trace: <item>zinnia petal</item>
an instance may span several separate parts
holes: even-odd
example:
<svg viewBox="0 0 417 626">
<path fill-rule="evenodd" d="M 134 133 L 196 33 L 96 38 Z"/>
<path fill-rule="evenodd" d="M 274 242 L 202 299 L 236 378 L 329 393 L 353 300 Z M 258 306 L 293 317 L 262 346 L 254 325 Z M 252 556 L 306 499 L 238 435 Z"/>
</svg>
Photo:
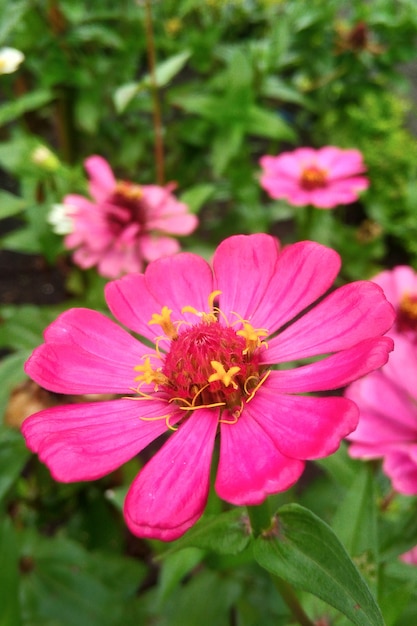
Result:
<svg viewBox="0 0 417 626">
<path fill-rule="evenodd" d="M 359 411 L 353 402 L 345 398 L 278 395 L 265 384 L 246 409 L 251 416 L 268 435 L 281 453 L 287 457 L 306 460 L 324 457 L 334 453 L 339 447 L 341 440 L 356 428 L 359 417 Z"/>
<path fill-rule="evenodd" d="M 381 335 L 388 330 L 395 318 L 395 313 L 391 305 L 387 302 L 381 289 L 373 283 L 366 281 L 361 281 L 341 287 L 327 297 L 311 310 L 284 330 L 275 338 L 269 342 L 269 348 L 264 357 L 271 363 L 294 360 L 337 351 L 349 348 L 365 339 Z"/>
<path fill-rule="evenodd" d="M 58 317 L 45 332 L 45 343 L 38 347 L 26 363 L 25 368 L 26 373 L 41 386 L 53 392 L 71 394 L 98 393 L 131 393 L 135 377 L 134 366 L 141 362 L 142 357 L 150 350 L 101 313 L 86 309 L 71 309 Z"/>
<path fill-rule="evenodd" d="M 272 440 L 245 409 L 236 424 L 221 424 L 220 457 L 215 486 L 216 491 L 221 498 L 236 505 L 258 505 L 269 495 L 287 489 L 297 481 L 304 469 L 304 462 L 281 454 Z"/>
<path fill-rule="evenodd" d="M 329 390 L 343 387 L 355 380 L 382 366 L 387 362 L 389 354 L 393 347 L 393 341 L 387 337 L 380 337 L 375 339 L 364 340 L 351 348 L 341 351 L 319 361 L 296 368 L 271 372 L 268 382 L 268 387 L 273 388 L 276 393 L 302 393 Z M 266 359 L 268 353 L 264 353 Z"/>
<path fill-rule="evenodd" d="M 136 535 L 169 541 L 178 538 L 196 522 L 203 512 L 208 495 L 210 467 L 218 419 L 217 414 L 208 410 L 201 409 L 180 427 L 146 465 L 132 484 L 126 498 L 124 510 L 127 523 L 132 532 Z"/>
<path fill-rule="evenodd" d="M 118 400 L 59 406 L 44 410 L 26 419 L 22 426 L 22 431 L 29 446 L 49 468 L 53 477 L 62 482 L 71 482 L 97 479 L 116 469 L 136 455 L 151 442 L 167 430 L 167 423 L 163 417 L 167 410 L 167 405 L 159 401 L 147 402 L 135 399 L 120 399 Z M 171 426 L 182 416 L 179 411 L 174 411 L 170 419 Z"/>
</svg>

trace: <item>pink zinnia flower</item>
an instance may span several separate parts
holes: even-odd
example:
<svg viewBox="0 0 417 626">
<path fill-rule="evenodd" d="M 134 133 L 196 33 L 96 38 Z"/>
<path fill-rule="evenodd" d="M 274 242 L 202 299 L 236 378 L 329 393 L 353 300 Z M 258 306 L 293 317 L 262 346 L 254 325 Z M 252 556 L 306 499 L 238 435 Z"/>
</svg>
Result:
<svg viewBox="0 0 417 626">
<path fill-rule="evenodd" d="M 171 192 L 175 185 L 160 186 L 154 185 L 139 185 L 125 181 L 117 181 L 107 161 L 99 156 L 91 156 L 85 162 L 85 167 L 90 178 L 89 189 L 93 201 L 79 195 L 67 195 L 64 199 L 65 214 L 72 222 L 71 230 L 65 239 L 66 248 L 75 249 L 73 256 L 74 262 L 84 269 L 96 266 L 100 274 L 109 278 L 116 278 L 123 274 L 142 270 L 145 263 L 178 252 L 180 248 L 178 241 L 169 235 L 188 235 L 197 227 L 197 217 L 189 213 L 186 205 L 175 198 Z"/>
<path fill-rule="evenodd" d="M 416 566 L 417 564 L 417 546 L 416 546 L 400 556 L 400 560 L 404 562 L 405 563 Z"/>
<path fill-rule="evenodd" d="M 372 281 L 378 284 L 384 291 L 387 298 L 395 308 L 396 312 L 396 320 L 393 329 L 395 333 L 399 333 L 414 341 L 417 339 L 417 274 L 414 269 L 408 266 L 397 266 L 390 270 L 385 270 L 374 277 Z"/>
<path fill-rule="evenodd" d="M 351 443 L 349 450 L 351 457 L 365 459 L 383 459 L 382 470 L 391 480 L 394 489 L 398 492 L 409 495 L 417 495 L 417 353 L 414 344 L 402 336 L 396 336 L 394 350 L 388 363 L 378 371 L 374 372 L 351 384 L 346 391 L 346 397 L 354 401 L 360 409 L 360 418 L 358 427 L 349 437 Z"/>
<path fill-rule="evenodd" d="M 297 149 L 291 152 L 285 152 L 277 156 L 263 156 L 260 160 L 260 164 L 264 171 L 260 179 L 260 184 L 273 199 L 284 199 L 294 206 L 312 205 L 322 209 L 331 209 L 338 205 L 351 203 L 357 200 L 359 192 L 368 188 L 369 182 L 367 178 L 359 175 L 366 170 L 361 153 L 354 149 L 343 150 L 332 146 L 327 146 L 317 150 L 309 147 Z"/>
<path fill-rule="evenodd" d="M 133 534 L 167 540 L 178 538 L 200 518 L 208 497 L 211 459 L 218 434 L 220 446 L 215 488 L 219 497 L 235 505 L 257 505 L 269 495 L 289 488 L 301 476 L 306 460 L 333 454 L 344 437 L 356 427 L 359 413 L 354 403 L 343 397 L 315 397 L 305 394 L 341 387 L 386 362 L 393 340 L 382 336 L 392 323 L 394 312 L 378 286 L 365 280 L 344 286 L 324 297 L 341 268 L 337 252 L 313 242 L 300 242 L 280 250 L 276 240 L 266 234 L 229 237 L 215 250 L 212 269 L 204 259 L 189 252 L 151 262 L 144 274 L 132 274 L 105 286 L 109 309 L 120 322 L 146 340 L 146 345 L 100 313 L 86 309 L 71 309 L 60 316 L 45 332 L 45 343 L 35 350 L 26 365 L 26 372 L 41 385 L 54 392 L 70 394 L 115 393 L 123 397 L 111 401 L 55 407 L 29 417 L 22 426 L 28 445 L 48 465 L 57 481 L 94 480 L 119 467 L 164 433 L 174 431 L 133 482 L 125 500 L 125 518 Z M 325 355 L 323 359 L 295 368 L 274 369 L 274 365 L 317 356 Z"/>
</svg>

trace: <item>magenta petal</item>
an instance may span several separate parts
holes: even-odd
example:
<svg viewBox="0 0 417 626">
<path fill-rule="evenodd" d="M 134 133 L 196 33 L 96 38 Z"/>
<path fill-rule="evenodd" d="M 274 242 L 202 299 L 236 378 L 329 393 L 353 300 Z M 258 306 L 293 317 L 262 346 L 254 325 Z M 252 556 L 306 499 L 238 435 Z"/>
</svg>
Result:
<svg viewBox="0 0 417 626">
<path fill-rule="evenodd" d="M 211 410 L 198 409 L 170 438 L 145 466 L 133 483 L 127 495 L 124 510 L 126 521 L 131 531 L 136 535 L 168 541 L 178 538 L 196 522 L 202 514 L 208 497 L 210 468 L 219 415 Z"/>
<path fill-rule="evenodd" d="M 288 370 L 273 371 L 268 380 L 268 387 L 273 388 L 276 393 L 302 393 L 335 389 L 343 387 L 360 377 L 382 366 L 387 362 L 389 354 L 393 347 L 393 340 L 387 337 L 378 337 L 380 338 L 366 340 L 351 348 L 341 351 L 322 360 L 311 364 Z M 268 351 L 263 354 L 268 359 Z"/>
<path fill-rule="evenodd" d="M 248 301 L 248 307 L 252 307 L 251 324 L 256 327 L 266 327 L 272 332 L 292 319 L 296 317 L 299 313 L 326 293 L 333 283 L 340 269 L 340 257 L 334 250 L 313 242 L 306 241 L 290 245 L 283 249 L 277 261 L 274 273 L 269 278 L 266 293 L 263 299 L 253 301 L 246 288 L 241 290 Z M 240 284 L 245 284 L 245 280 L 242 275 Z"/>
<path fill-rule="evenodd" d="M 391 479 L 394 489 L 400 493 L 407 495 L 417 495 L 417 466 L 416 459 L 409 456 L 412 449 L 416 454 L 416 446 L 409 446 L 406 451 L 395 451 L 388 453 L 383 462 L 383 470 Z"/>
<path fill-rule="evenodd" d="M 166 418 L 167 404 L 157 401 L 144 401 L 136 399 L 122 399 L 111 401 L 59 406 L 44 410 L 26 419 L 21 427 L 28 446 L 31 450 L 38 453 L 40 458 L 49 468 L 55 479 L 64 482 L 69 482 L 96 479 L 114 470 L 133 457 L 160 435 L 167 430 Z M 177 411 L 170 419 L 171 424 L 183 416 Z"/>
<path fill-rule="evenodd" d="M 285 456 L 278 450 L 275 443 L 245 409 L 236 424 L 221 424 L 220 457 L 215 486 L 216 491 L 221 498 L 236 505 L 254 505 L 259 504 L 269 495 L 287 489 L 295 483 L 302 473 L 304 468 L 304 461 Z"/>
<path fill-rule="evenodd" d="M 95 201 L 99 203 L 104 202 L 114 190 L 117 182 L 110 166 L 106 160 L 100 156 L 94 155 L 85 160 L 84 165 L 90 179 L 89 188 L 90 194 Z"/>
<path fill-rule="evenodd" d="M 143 355 L 149 352 L 149 348 L 143 345 L 103 314 L 87 309 L 71 309 L 58 317 L 45 331 L 45 343 L 37 348 L 26 363 L 25 372 L 40 385 L 54 392 L 70 394 L 99 393 L 131 393 L 135 377 L 134 366 L 141 362 Z"/>
<path fill-rule="evenodd" d="M 148 325 L 154 313 L 160 313 L 163 306 L 149 291 L 143 274 L 130 274 L 118 280 L 108 283 L 105 288 L 106 301 L 110 310 L 117 319 L 128 328 L 145 337 L 153 339 L 161 335 L 161 326 L 154 324 Z"/>
<path fill-rule="evenodd" d="M 283 455 L 303 460 L 320 458 L 334 453 L 339 447 L 341 440 L 356 428 L 359 417 L 359 412 L 356 406 L 352 401 L 339 397 L 320 397 L 279 395 L 265 383 L 264 387 L 260 389 L 253 400 L 246 409 L 251 416 L 268 435 Z"/>
<path fill-rule="evenodd" d="M 270 236 L 261 234 L 247 236 L 243 235 L 233 236 L 223 241 L 216 250 L 213 261 L 213 267 L 215 275 L 215 289 L 220 290 L 220 307 L 227 316 L 234 311 L 245 319 L 250 318 L 253 324 L 252 314 L 266 295 L 271 278 L 274 274 L 278 255 L 278 243 L 276 239 Z"/>
<path fill-rule="evenodd" d="M 184 306 L 192 306 L 198 311 L 208 311 L 208 298 L 213 289 L 213 279 L 211 267 L 202 257 L 189 253 L 181 253 L 172 257 L 161 258 L 155 261 L 148 266 L 145 273 L 145 283 L 153 298 L 160 302 L 160 308 L 154 313 L 160 313 L 162 306 L 168 306 L 173 312 L 172 317 L 173 321 L 185 319 L 195 324 L 199 319 L 193 314 L 180 312 Z"/>
<path fill-rule="evenodd" d="M 321 302 L 269 342 L 269 350 L 264 354 L 270 363 L 294 360 L 341 350 L 349 348 L 363 340 L 381 335 L 389 329 L 395 319 L 395 313 L 392 307 L 387 301 L 381 289 L 372 282 L 364 281 L 359 281 L 341 287 L 327 297 Z"/>
</svg>

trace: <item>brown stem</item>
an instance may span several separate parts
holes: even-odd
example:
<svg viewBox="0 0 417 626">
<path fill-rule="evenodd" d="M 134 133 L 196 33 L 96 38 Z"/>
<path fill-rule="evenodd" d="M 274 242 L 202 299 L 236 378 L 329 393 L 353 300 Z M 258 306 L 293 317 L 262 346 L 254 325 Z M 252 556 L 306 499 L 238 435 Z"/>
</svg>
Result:
<svg viewBox="0 0 417 626">
<path fill-rule="evenodd" d="M 156 60 L 155 46 L 152 17 L 151 4 L 151 0 L 145 0 L 145 24 L 147 52 L 153 104 L 153 121 L 155 140 L 155 147 L 154 145 L 156 168 L 156 175 L 157 183 L 162 186 L 165 182 L 164 163 L 164 153 L 163 134 L 161 110 L 158 87 L 155 74 Z"/>
</svg>

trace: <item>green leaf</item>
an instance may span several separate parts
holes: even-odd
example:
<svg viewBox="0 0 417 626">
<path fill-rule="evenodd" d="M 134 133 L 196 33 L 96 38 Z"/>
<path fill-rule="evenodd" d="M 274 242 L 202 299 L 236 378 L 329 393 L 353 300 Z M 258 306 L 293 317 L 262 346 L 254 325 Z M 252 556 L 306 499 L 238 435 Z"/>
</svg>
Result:
<svg viewBox="0 0 417 626">
<path fill-rule="evenodd" d="M 163 560 L 159 577 L 158 594 L 158 601 L 163 602 L 170 595 L 185 576 L 202 561 L 205 552 L 200 549 L 191 547 L 185 548 L 177 552 L 172 553 Z"/>
<path fill-rule="evenodd" d="M 331 528 L 310 511 L 296 504 L 282 506 L 278 511 L 275 526 L 268 532 L 258 537 L 254 545 L 254 556 L 258 563 L 267 570 L 291 584 L 320 598 L 338 610 L 359 626 L 383 626 L 384 622 L 380 611 L 366 583 Z"/>
<path fill-rule="evenodd" d="M 180 199 L 183 202 L 188 206 L 191 212 L 196 213 L 211 195 L 212 196 L 215 191 L 215 186 L 211 184 L 200 184 L 192 187 L 188 189 L 181 194 Z"/>
<path fill-rule="evenodd" d="M 135 598 L 136 592 L 145 575 L 145 567 L 138 561 L 100 552 L 89 553 L 79 543 L 59 536 L 51 537 L 43 537 L 35 533 L 26 533 L 22 539 L 21 557 L 30 565 L 21 580 L 22 609 L 29 624 L 58 624 L 62 626 L 77 626 L 81 623 L 85 626 L 118 626 L 125 623 L 123 617 L 127 603 Z"/>
<path fill-rule="evenodd" d="M 0 391 L 0 410 L 4 409 L 8 401 L 9 396 L 12 389 L 26 378 L 26 376 L 23 370 L 24 363 L 29 356 L 29 352 L 23 351 L 5 356 L 0 362 L 0 378 L 1 382 Z"/>
<path fill-rule="evenodd" d="M 117 113 L 122 113 L 134 97 L 138 94 L 141 89 L 141 84 L 136 82 L 132 82 L 121 86 L 114 92 L 113 98 Z"/>
<path fill-rule="evenodd" d="M 162 555 L 162 558 L 170 554 L 186 547 L 195 547 L 212 550 L 219 554 L 237 554 L 245 549 L 250 540 L 250 532 L 246 523 L 243 511 L 238 509 L 234 509 L 217 515 L 205 516 L 186 533 L 182 538 L 175 542 L 170 550 Z"/>
<path fill-rule="evenodd" d="M 12 121 L 20 117 L 26 112 L 38 109 L 51 101 L 55 97 L 51 90 L 41 89 L 27 93 L 12 102 L 9 102 L 0 106 L 0 125 L 3 125 Z"/>
<path fill-rule="evenodd" d="M 191 56 L 191 51 L 184 51 L 173 56 L 158 64 L 155 70 L 155 78 L 157 86 L 160 87 L 167 85 L 181 70 Z M 150 77 L 146 77 L 147 86 L 150 86 L 151 82 Z"/>
<path fill-rule="evenodd" d="M 367 551 L 371 552 L 373 560 L 376 561 L 378 556 L 378 540 L 375 496 L 372 470 L 369 465 L 362 463 L 358 470 L 357 475 L 337 510 L 332 523 L 332 528 L 352 556 L 357 556 Z"/>
<path fill-rule="evenodd" d="M 11 232 L 1 239 L 1 245 L 6 249 L 12 250 L 24 253 L 41 253 L 41 248 L 39 240 L 34 235 L 33 230 L 29 227 L 25 227 Z"/>
<path fill-rule="evenodd" d="M 295 142 L 296 138 L 296 134 L 292 128 L 280 117 L 278 113 L 274 113 L 260 108 L 256 106 L 252 106 L 249 113 L 248 132 L 257 135 L 264 137 L 292 142 Z"/>
<path fill-rule="evenodd" d="M 26 447 L 23 437 L 20 433 L 0 425 L 0 500 L 4 497 L 7 492 L 19 475 L 30 455 L 29 451 Z"/>
<path fill-rule="evenodd" d="M 168 84 L 183 67 L 192 54 L 188 51 L 184 51 L 167 59 L 156 66 L 155 71 L 155 82 L 158 87 L 162 87 Z M 128 83 L 118 88 L 115 92 L 113 97 L 117 112 L 122 113 L 134 97 L 142 90 L 152 88 L 152 81 L 151 77 L 148 73 L 141 81 Z"/>
<path fill-rule="evenodd" d="M 2 514 L 3 519 L 0 523 L 0 561 L 1 565 L 0 572 L 0 626 L 20 626 L 21 622 L 19 603 L 19 586 L 18 555 L 14 531 L 9 519 Z"/>
<path fill-rule="evenodd" d="M 2 219 L 15 215 L 19 213 L 24 209 L 26 205 L 26 201 L 22 198 L 8 192 L 4 190 L 0 190 L 0 219 Z"/>
</svg>

